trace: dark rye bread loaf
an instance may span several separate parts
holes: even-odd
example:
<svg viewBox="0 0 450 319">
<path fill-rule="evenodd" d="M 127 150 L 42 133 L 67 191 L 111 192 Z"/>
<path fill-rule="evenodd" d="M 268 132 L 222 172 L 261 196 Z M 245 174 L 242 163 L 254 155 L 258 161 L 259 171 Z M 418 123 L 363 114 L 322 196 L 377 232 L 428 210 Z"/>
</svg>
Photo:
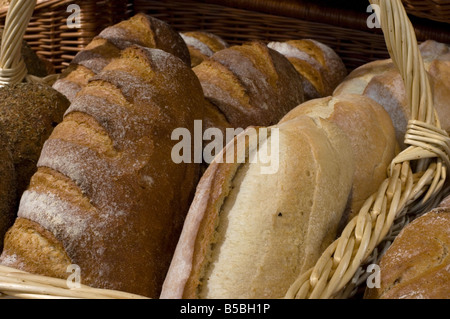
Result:
<svg viewBox="0 0 450 319">
<path fill-rule="evenodd" d="M 257 126 L 268 126 L 276 124 L 286 113 L 304 101 L 302 79 L 293 66 L 283 55 L 269 48 L 264 44 L 256 41 L 227 48 L 216 53 L 193 69 L 200 81 L 206 98 L 222 113 L 231 126 L 245 128 L 252 125 Z"/>
<path fill-rule="evenodd" d="M 0 263 L 16 268 L 53 277 L 67 278 L 67 266 L 74 263 L 81 268 L 81 283 L 95 287 L 113 289 L 153 297 L 158 296 L 199 176 L 199 164 L 175 164 L 171 157 L 171 151 L 176 141 L 170 140 L 173 129 L 181 127 L 193 130 L 194 120 L 203 114 L 205 101 L 200 84 L 189 66 L 176 57 L 161 50 L 130 46 L 109 64 L 83 88 L 66 113 L 63 122 L 57 126 L 45 144 L 30 186 L 22 197 L 17 220 L 6 236 L 4 250 L 0 258 Z"/>
<path fill-rule="evenodd" d="M 187 47 L 180 35 L 176 32 L 165 22 L 142 13 L 139 13 L 129 19 L 120 22 L 115 25 L 106 28 L 97 36 L 81 51 L 77 54 L 69 66 L 62 74 L 60 79 L 52 86 L 65 95 L 72 101 L 81 88 L 87 85 L 88 80 L 103 69 L 112 59 L 120 56 L 120 51 L 134 44 L 150 48 L 156 48 L 170 53 L 178 57 L 190 66 L 190 55 Z"/>
</svg>

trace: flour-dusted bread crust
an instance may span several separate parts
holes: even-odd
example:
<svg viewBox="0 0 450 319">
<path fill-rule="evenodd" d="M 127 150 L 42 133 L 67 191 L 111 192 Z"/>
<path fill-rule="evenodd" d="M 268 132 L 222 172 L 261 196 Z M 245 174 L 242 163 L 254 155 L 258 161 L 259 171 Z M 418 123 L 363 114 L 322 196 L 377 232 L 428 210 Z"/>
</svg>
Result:
<svg viewBox="0 0 450 319">
<path fill-rule="evenodd" d="M 82 89 L 66 113 L 63 122 L 56 127 L 44 146 L 38 164 L 38 170 L 31 180 L 31 185 L 22 196 L 17 220 L 6 236 L 5 247 L 0 259 L 3 264 L 35 273 L 67 279 L 67 266 L 74 263 L 80 267 L 82 283 L 92 286 L 130 292 L 154 298 L 158 296 L 199 177 L 199 164 L 185 163 L 176 164 L 171 157 L 172 148 L 177 142 L 170 139 L 174 128 L 186 128 L 193 132 L 194 120 L 201 119 L 205 103 L 200 84 L 190 67 L 176 57 L 161 50 L 132 46 L 122 51 L 121 56 L 110 63 Z"/>
<path fill-rule="evenodd" d="M 76 55 L 67 69 L 63 72 L 61 76 L 53 85 L 54 88 L 63 94 L 71 101 L 73 100 L 81 89 L 86 86 L 90 78 L 97 74 L 113 59 L 119 57 L 122 50 L 132 45 L 137 45 L 150 48 L 160 49 L 176 56 L 190 66 L 190 57 L 188 49 L 185 43 L 179 34 L 170 26 L 166 23 L 158 19 L 142 13 L 139 13 L 127 20 L 122 21 L 112 26 L 106 28 L 97 36 L 82 50 Z"/>
<path fill-rule="evenodd" d="M 287 114 L 280 122 L 288 121 L 299 116 L 308 116 L 322 119 L 332 122 L 345 132 L 351 143 L 353 157 L 356 163 L 353 188 L 350 219 L 357 214 L 367 199 L 376 192 L 381 184 L 387 177 L 387 170 L 392 160 L 398 152 L 398 146 L 395 135 L 395 131 L 390 117 L 383 107 L 371 99 L 363 95 L 351 94 L 344 94 L 336 96 L 312 100 L 300 105 Z"/>
<path fill-rule="evenodd" d="M 161 298 L 278 298 L 283 296 L 299 274 L 313 265 L 323 251 L 335 238 L 338 226 L 346 208 L 350 196 L 354 169 L 349 140 L 341 130 L 333 124 L 305 117 L 300 117 L 275 126 L 280 131 L 277 139 L 272 127 L 267 138 L 261 138 L 261 128 L 253 132 L 251 128 L 240 135 L 225 148 L 224 153 L 218 155 L 202 177 L 188 215 L 162 291 Z M 262 162 L 231 163 L 220 163 L 216 160 L 224 158 L 231 149 L 238 149 L 239 141 L 247 136 L 257 135 L 257 139 L 248 139 L 245 151 L 249 154 L 260 154 L 262 147 L 274 143 L 279 146 L 279 169 L 273 174 L 261 174 Z"/>
<path fill-rule="evenodd" d="M 246 128 L 253 125 L 258 126 L 268 126 L 276 124 L 288 111 L 304 101 L 303 88 L 301 78 L 292 65 L 284 56 L 260 42 L 252 42 L 241 45 L 236 45 L 220 51 L 193 68 L 201 83 L 205 96 L 225 117 L 232 127 Z"/>
<path fill-rule="evenodd" d="M 366 289 L 365 298 L 372 299 L 450 299 L 450 257 L 448 253 L 450 246 L 450 208 L 438 208 L 418 218 L 404 228 L 394 241 L 380 261 L 380 271 L 381 283 L 379 288 Z"/>
<path fill-rule="evenodd" d="M 291 40 L 284 42 L 270 42 L 268 46 L 284 55 L 291 62 L 302 77 L 305 95 L 305 100 L 324 97 L 331 95 L 334 89 L 340 84 L 347 74 L 346 68 L 342 60 L 334 50 L 320 42 L 310 39 L 304 39 L 300 40 Z"/>
<path fill-rule="evenodd" d="M 203 31 L 192 31 L 188 32 L 184 32 L 180 34 L 188 47 L 191 59 L 191 68 L 196 66 L 206 59 L 207 59 L 215 53 L 221 50 L 228 48 L 229 44 L 225 40 L 218 36 L 212 33 Z"/>
</svg>

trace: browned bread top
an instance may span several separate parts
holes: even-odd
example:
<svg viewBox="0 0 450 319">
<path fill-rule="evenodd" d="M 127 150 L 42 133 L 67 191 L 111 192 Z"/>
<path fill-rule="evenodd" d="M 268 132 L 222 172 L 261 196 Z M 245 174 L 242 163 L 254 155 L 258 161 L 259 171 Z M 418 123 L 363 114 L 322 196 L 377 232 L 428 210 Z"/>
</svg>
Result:
<svg viewBox="0 0 450 319">
<path fill-rule="evenodd" d="M 121 52 L 121 56 L 110 63 L 82 89 L 68 110 L 62 123 L 57 126 L 45 144 L 38 163 L 39 170 L 33 177 L 30 186 L 22 197 L 17 221 L 8 233 L 0 262 L 28 271 L 67 279 L 66 267 L 73 263 L 81 268 L 82 283 L 97 287 L 115 289 L 153 297 L 158 295 L 182 226 L 199 174 L 199 164 L 176 164 L 171 157 L 172 148 L 176 142 L 171 140 L 171 132 L 178 127 L 193 130 L 194 119 L 202 117 L 205 102 L 200 84 L 190 67 L 174 56 L 162 50 L 131 46 Z"/>
<path fill-rule="evenodd" d="M 266 126 L 275 124 L 291 109 L 303 102 L 304 98 L 301 78 L 292 65 L 284 56 L 260 42 L 251 42 L 240 46 L 233 46 L 218 52 L 193 69 L 201 82 L 206 98 L 220 110 L 232 126 L 245 128 L 251 125 Z"/>
<path fill-rule="evenodd" d="M 402 230 L 380 261 L 380 269 L 381 283 L 380 288 L 367 289 L 365 297 L 375 299 L 450 299 L 450 255 L 448 251 L 450 247 L 450 208 L 438 208 L 418 218 Z"/>
<path fill-rule="evenodd" d="M 229 44 L 225 40 L 218 36 L 214 34 L 209 32 L 199 31 L 193 31 L 189 32 L 180 33 L 187 46 L 189 50 L 191 58 L 191 66 L 194 67 L 217 52 L 224 49 L 229 47 Z"/>
</svg>

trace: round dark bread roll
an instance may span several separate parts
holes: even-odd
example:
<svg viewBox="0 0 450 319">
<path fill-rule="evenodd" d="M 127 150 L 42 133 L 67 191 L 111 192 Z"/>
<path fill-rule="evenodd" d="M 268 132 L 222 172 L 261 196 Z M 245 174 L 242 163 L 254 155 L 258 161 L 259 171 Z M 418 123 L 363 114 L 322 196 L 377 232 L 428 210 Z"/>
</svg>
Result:
<svg viewBox="0 0 450 319">
<path fill-rule="evenodd" d="M 36 166 L 43 144 L 50 135 L 54 127 L 62 120 L 64 113 L 69 106 L 70 102 L 61 94 L 47 85 L 32 83 L 22 83 L 15 85 L 11 85 L 0 88 L 0 126 L 4 134 L 4 138 L 3 142 L 10 149 L 16 173 L 17 183 L 17 195 L 20 196 L 27 186 L 31 177 L 36 170 Z"/>
</svg>

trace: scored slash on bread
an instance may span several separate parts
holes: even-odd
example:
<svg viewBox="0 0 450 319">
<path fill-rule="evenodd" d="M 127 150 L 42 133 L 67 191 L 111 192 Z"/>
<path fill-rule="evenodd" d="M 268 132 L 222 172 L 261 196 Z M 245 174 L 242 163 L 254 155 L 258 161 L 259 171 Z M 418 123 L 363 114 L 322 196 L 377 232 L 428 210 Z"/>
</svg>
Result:
<svg viewBox="0 0 450 319">
<path fill-rule="evenodd" d="M 116 58 L 120 55 L 120 51 L 132 45 L 139 45 L 144 47 L 161 49 L 179 58 L 189 66 L 191 62 L 189 52 L 187 47 L 181 36 L 166 23 L 160 20 L 141 13 L 139 13 L 128 19 L 106 28 L 97 36 L 82 50 L 76 55 L 71 63 L 63 72 L 60 78 L 54 83 L 53 87 L 72 101 L 80 90 L 87 85 L 89 79 L 100 72 L 112 59 Z"/>
<path fill-rule="evenodd" d="M 259 173 L 262 163 L 230 163 L 213 161 L 207 169 L 200 182 L 189 212 L 162 291 L 161 298 L 278 298 L 283 296 L 300 271 L 313 265 L 324 248 L 333 241 L 350 196 L 354 169 L 349 139 L 338 127 L 330 123 L 305 117 L 300 117 L 270 128 L 279 128 L 279 141 L 272 140 L 273 133 L 264 140 L 245 145 L 247 154 L 254 148 L 258 153 L 262 143 L 279 143 L 279 169 L 275 174 L 267 175 Z M 216 158 L 221 159 L 231 149 L 237 147 L 239 138 L 245 138 L 246 130 L 230 143 Z"/>
<path fill-rule="evenodd" d="M 38 162 L 38 172 L 32 177 L 30 186 L 22 196 L 17 220 L 6 236 L 4 250 L 0 258 L 2 264 L 39 274 L 60 278 L 67 278 L 66 268 L 70 263 L 80 266 L 82 283 L 95 287 L 131 292 L 154 298 L 158 296 L 199 176 L 199 164 L 175 164 L 170 155 L 175 142 L 170 139 L 174 128 L 184 127 L 193 131 L 194 120 L 201 118 L 206 102 L 199 82 L 189 66 L 173 55 L 161 50 L 131 46 L 122 51 L 119 58 L 114 59 L 81 90 L 67 111 L 63 121 L 55 129 L 45 144 Z"/>
</svg>

